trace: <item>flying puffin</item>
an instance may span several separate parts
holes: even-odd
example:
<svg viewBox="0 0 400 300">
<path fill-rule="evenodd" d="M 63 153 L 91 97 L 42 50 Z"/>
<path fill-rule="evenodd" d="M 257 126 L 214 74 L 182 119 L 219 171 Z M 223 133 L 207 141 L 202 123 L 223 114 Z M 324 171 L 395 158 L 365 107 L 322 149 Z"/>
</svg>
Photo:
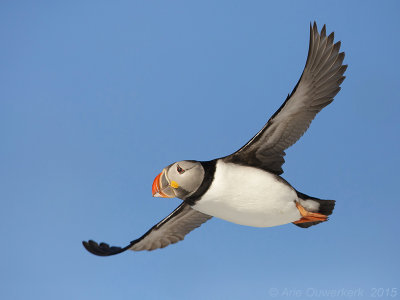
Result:
<svg viewBox="0 0 400 300">
<path fill-rule="evenodd" d="M 125 247 L 110 246 L 105 243 L 97 243 L 91 240 L 83 242 L 83 246 L 91 253 L 101 256 L 115 255 L 127 250 L 141 251 L 162 248 L 184 239 L 184 236 L 214 216 L 238 224 L 257 227 L 269 227 L 292 223 L 300 227 L 305 228 L 327 221 L 334 208 L 335 200 L 322 200 L 299 192 L 280 176 L 283 172 L 282 168 L 286 149 L 292 145 L 303 135 L 318 112 L 333 101 L 334 96 L 340 91 L 347 65 L 343 65 L 344 52 L 339 53 L 341 42 L 334 43 L 334 32 L 327 36 L 325 24 L 319 34 L 315 21 L 310 27 L 310 38 L 308 55 L 305 67 L 299 81 L 292 92 L 278 110 L 272 116 L 263 128 L 245 145 L 231 155 L 209 161 L 188 160 L 176 162 L 164 168 L 154 181 L 152 187 L 153 197 L 178 198 L 183 200 L 182 204 L 164 219 L 155 225 L 142 236 Z"/>
</svg>

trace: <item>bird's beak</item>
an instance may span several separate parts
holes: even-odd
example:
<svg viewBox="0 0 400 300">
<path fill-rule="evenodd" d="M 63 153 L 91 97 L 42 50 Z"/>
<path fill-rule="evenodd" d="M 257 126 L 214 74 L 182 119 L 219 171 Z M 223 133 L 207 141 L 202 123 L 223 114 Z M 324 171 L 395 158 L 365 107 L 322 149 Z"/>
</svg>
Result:
<svg viewBox="0 0 400 300">
<path fill-rule="evenodd" d="M 164 169 L 154 180 L 152 187 L 152 193 L 153 197 L 173 198 L 177 196 L 176 195 L 174 191 L 174 188 L 178 188 L 176 182 L 170 182 L 166 174 L 166 170 Z"/>
</svg>

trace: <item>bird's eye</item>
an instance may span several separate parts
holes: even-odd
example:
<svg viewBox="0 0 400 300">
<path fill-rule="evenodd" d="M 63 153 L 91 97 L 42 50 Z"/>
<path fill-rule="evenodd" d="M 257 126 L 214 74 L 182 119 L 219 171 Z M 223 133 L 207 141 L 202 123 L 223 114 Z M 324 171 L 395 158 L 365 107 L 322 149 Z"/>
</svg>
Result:
<svg viewBox="0 0 400 300">
<path fill-rule="evenodd" d="M 177 170 L 179 174 L 182 174 L 186 171 L 183 169 L 178 165 L 177 166 Z"/>
</svg>

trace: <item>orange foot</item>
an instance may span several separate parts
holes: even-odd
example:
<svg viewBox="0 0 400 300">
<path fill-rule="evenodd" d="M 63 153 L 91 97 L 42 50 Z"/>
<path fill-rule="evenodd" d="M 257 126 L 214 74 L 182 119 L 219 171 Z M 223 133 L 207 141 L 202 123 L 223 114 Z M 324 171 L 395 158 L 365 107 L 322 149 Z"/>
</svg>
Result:
<svg viewBox="0 0 400 300">
<path fill-rule="evenodd" d="M 326 221 L 327 221 L 328 217 L 325 215 L 319 213 L 315 213 L 307 211 L 300 203 L 296 202 L 296 206 L 300 213 L 302 217 L 302 218 L 297 221 L 293 222 L 295 224 L 310 222 L 321 221 L 319 222 Z"/>
</svg>

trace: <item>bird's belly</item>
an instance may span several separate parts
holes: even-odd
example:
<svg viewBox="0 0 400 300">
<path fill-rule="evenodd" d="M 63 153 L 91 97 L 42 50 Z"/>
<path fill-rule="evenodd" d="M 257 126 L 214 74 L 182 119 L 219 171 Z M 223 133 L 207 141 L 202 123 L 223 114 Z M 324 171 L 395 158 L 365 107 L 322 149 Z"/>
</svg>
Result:
<svg viewBox="0 0 400 300">
<path fill-rule="evenodd" d="M 301 216 L 295 204 L 297 199 L 297 195 L 293 188 L 279 180 L 277 176 L 256 168 L 239 166 L 231 164 L 227 164 L 218 162 L 213 182 L 209 189 L 195 204 L 193 208 L 203 213 L 235 223 L 243 225 L 258 227 L 270 227 L 285 224 L 299 220 Z"/>
</svg>

